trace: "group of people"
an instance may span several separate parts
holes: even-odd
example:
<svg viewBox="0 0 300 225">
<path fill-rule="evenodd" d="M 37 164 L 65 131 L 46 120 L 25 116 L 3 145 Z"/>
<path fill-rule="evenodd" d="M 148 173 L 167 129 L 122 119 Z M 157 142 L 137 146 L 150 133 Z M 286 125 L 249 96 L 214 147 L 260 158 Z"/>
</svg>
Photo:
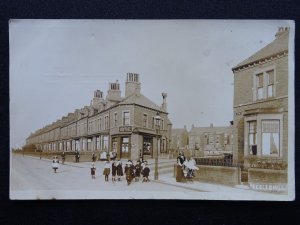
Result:
<svg viewBox="0 0 300 225">
<path fill-rule="evenodd" d="M 117 156 L 117 153 L 113 151 L 109 153 L 109 156 L 110 160 L 115 160 Z M 75 162 L 78 163 L 79 163 L 80 155 L 79 151 L 76 151 L 75 154 Z M 66 155 L 64 151 L 63 151 L 61 155 L 62 163 L 64 163 L 66 158 Z M 92 162 L 93 162 L 97 161 L 97 157 L 94 151 L 92 153 Z M 108 157 L 106 154 L 105 159 L 105 160 L 109 158 Z"/>
<path fill-rule="evenodd" d="M 178 182 L 182 182 L 188 180 L 186 179 L 191 179 L 195 176 L 194 171 L 200 169 L 196 166 L 196 162 L 193 158 L 189 157 L 185 157 L 183 152 L 180 152 L 178 157 L 177 158 L 176 178 L 177 183 Z"/>
<path fill-rule="evenodd" d="M 109 181 L 109 176 L 111 172 L 113 182 L 120 181 L 121 181 L 121 178 L 125 175 L 127 183 L 127 185 L 130 185 L 132 181 L 138 182 L 142 174 L 143 178 L 142 182 L 150 182 L 149 178 L 150 170 L 147 164 L 147 161 L 141 160 L 137 160 L 136 164 L 134 165 L 131 159 L 126 162 L 124 169 L 121 160 L 116 161 L 115 159 L 111 160 L 112 161 L 106 160 L 105 163 L 103 173 L 106 182 Z M 91 168 L 91 173 L 92 179 L 95 179 L 95 174 L 96 168 L 93 162 Z"/>
</svg>

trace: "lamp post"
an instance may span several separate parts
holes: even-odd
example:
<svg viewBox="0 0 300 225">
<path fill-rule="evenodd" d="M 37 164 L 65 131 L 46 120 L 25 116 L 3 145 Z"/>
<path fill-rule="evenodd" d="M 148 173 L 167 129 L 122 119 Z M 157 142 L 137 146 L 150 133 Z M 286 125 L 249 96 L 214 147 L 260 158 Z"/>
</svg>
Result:
<svg viewBox="0 0 300 225">
<path fill-rule="evenodd" d="M 155 121 L 155 125 L 157 137 L 157 146 L 155 160 L 155 167 L 154 180 L 158 180 L 158 154 L 159 152 L 158 153 L 159 140 L 158 142 L 159 138 L 159 134 L 160 124 L 161 116 L 160 118 L 159 113 L 156 113 L 158 114 L 154 117 Z"/>
</svg>

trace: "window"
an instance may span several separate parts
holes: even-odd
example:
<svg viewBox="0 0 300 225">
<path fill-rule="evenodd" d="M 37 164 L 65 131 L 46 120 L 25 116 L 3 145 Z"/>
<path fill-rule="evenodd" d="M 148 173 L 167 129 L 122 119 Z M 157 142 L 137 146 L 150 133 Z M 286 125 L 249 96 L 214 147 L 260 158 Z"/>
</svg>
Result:
<svg viewBox="0 0 300 225">
<path fill-rule="evenodd" d="M 257 153 L 257 148 L 256 150 L 257 142 L 257 122 L 255 121 L 249 121 L 248 124 L 248 138 L 249 146 L 248 144 L 250 154 L 256 155 Z M 254 146 L 256 147 L 253 147 Z"/>
<path fill-rule="evenodd" d="M 109 127 L 109 118 L 107 114 L 104 118 L 104 129 L 108 129 Z"/>
<path fill-rule="evenodd" d="M 260 100 L 273 97 L 275 96 L 275 76 L 274 69 L 270 70 L 267 70 L 263 72 L 259 73 L 255 75 L 255 80 L 254 84 L 255 84 L 253 96 L 254 100 Z"/>
<path fill-rule="evenodd" d="M 267 78 L 267 97 L 273 97 L 274 90 L 273 92 L 274 86 L 274 70 L 271 70 L 266 72 Z"/>
<path fill-rule="evenodd" d="M 112 138 L 112 151 L 117 152 L 118 140 L 118 138 Z"/>
<path fill-rule="evenodd" d="M 103 139 L 103 150 L 108 150 L 108 136 L 104 136 Z"/>
<path fill-rule="evenodd" d="M 147 114 L 143 114 L 143 127 L 147 127 L 147 122 L 148 118 Z"/>
<path fill-rule="evenodd" d="M 256 75 L 257 89 L 257 98 L 258 100 L 263 99 L 264 94 L 263 91 L 263 73 L 258 74 Z"/>
<path fill-rule="evenodd" d="M 101 131 L 102 129 L 102 119 L 100 117 L 98 120 L 98 130 Z"/>
<path fill-rule="evenodd" d="M 89 132 L 91 132 L 91 122 L 89 122 L 88 131 Z"/>
<path fill-rule="evenodd" d="M 226 133 L 224 133 L 224 145 L 227 145 L 228 143 L 228 134 Z"/>
<path fill-rule="evenodd" d="M 209 144 L 213 145 L 214 143 L 214 137 L 213 136 L 209 136 Z"/>
<path fill-rule="evenodd" d="M 262 155 L 273 155 L 278 156 L 279 154 L 279 147 L 280 127 L 280 120 L 262 120 Z"/>
<path fill-rule="evenodd" d="M 75 142 L 75 150 L 78 151 L 80 150 L 80 142 L 81 141 L 77 140 Z"/>
<path fill-rule="evenodd" d="M 86 150 L 86 140 L 84 138 L 82 141 L 82 150 Z"/>
<path fill-rule="evenodd" d="M 130 125 L 130 114 L 127 110 L 126 112 L 123 112 L 123 125 Z"/>
<path fill-rule="evenodd" d="M 160 129 L 163 130 L 164 128 L 164 120 L 161 120 Z"/>
<path fill-rule="evenodd" d="M 115 128 L 117 125 L 117 118 L 118 120 L 117 116 L 117 112 L 115 112 L 114 115 L 114 124 Z"/>
<path fill-rule="evenodd" d="M 152 155 L 152 138 L 150 137 L 144 137 L 143 146 L 143 154 L 146 155 Z"/>
<path fill-rule="evenodd" d="M 100 137 L 98 137 L 100 136 L 96 137 L 96 149 L 99 150 L 100 148 Z"/>
</svg>

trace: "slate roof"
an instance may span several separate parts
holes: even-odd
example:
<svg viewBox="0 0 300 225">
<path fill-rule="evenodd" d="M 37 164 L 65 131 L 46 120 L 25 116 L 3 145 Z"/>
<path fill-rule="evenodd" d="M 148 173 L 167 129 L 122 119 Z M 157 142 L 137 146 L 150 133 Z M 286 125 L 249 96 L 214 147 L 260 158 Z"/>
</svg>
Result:
<svg viewBox="0 0 300 225">
<path fill-rule="evenodd" d="M 229 132 L 233 131 L 233 127 L 195 127 L 190 130 L 189 134 L 194 135 L 199 135 L 203 133 L 214 133 L 212 132 L 221 133 Z"/>
<path fill-rule="evenodd" d="M 172 128 L 172 135 L 182 134 L 183 133 L 187 132 L 187 130 L 183 128 Z"/>
<path fill-rule="evenodd" d="M 255 53 L 251 56 L 234 67 L 233 66 L 233 70 L 234 70 L 240 67 L 268 57 L 274 55 L 275 55 L 281 52 L 288 50 L 288 41 L 289 33 L 290 32 L 286 31 L 278 37 L 272 42 Z"/>
<path fill-rule="evenodd" d="M 158 111 L 162 112 L 163 110 L 153 102 L 145 96 L 144 95 L 140 93 L 135 93 L 137 94 L 133 94 L 124 99 L 119 103 L 118 103 L 119 105 L 130 104 L 135 104 L 149 108 L 151 108 Z"/>
</svg>

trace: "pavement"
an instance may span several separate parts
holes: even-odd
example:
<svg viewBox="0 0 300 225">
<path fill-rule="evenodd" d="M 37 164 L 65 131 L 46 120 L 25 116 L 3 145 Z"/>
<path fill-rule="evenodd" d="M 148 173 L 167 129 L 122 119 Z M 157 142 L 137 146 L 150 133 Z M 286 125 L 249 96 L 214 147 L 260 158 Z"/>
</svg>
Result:
<svg viewBox="0 0 300 225">
<path fill-rule="evenodd" d="M 155 163 L 154 159 L 147 159 L 150 170 L 150 182 L 142 184 L 142 182 L 136 183 L 134 181 L 132 187 L 128 188 L 124 181 L 118 188 L 115 184 L 112 188 L 109 184 L 104 184 L 105 190 L 110 191 L 114 190 L 119 191 L 127 190 L 129 194 L 118 195 L 115 191 L 113 198 L 123 199 L 124 198 L 138 198 L 181 199 L 193 199 L 238 200 L 286 200 L 286 195 L 276 193 L 260 192 L 255 190 L 251 190 L 248 185 L 225 186 L 220 184 L 200 182 L 201 181 L 176 182 L 174 175 L 174 165 L 177 159 L 162 158 L 164 159 L 159 159 L 159 165 L 158 169 L 159 173 L 159 179 L 154 181 L 154 171 Z M 62 168 L 72 168 L 72 167 L 78 171 L 88 171 L 91 166 L 92 162 L 81 162 L 77 163 L 73 162 L 65 162 L 65 164 L 61 166 L 60 172 L 65 173 L 70 169 L 63 170 Z M 111 198 L 111 196 L 97 193 L 96 197 L 95 196 L 94 189 L 90 189 L 90 185 L 85 184 L 81 187 L 89 189 L 89 194 L 85 193 L 83 198 Z M 62 191 L 60 196 L 60 190 L 57 189 L 56 194 L 62 198 L 78 198 L 78 196 L 82 196 L 82 191 L 80 195 L 73 192 L 78 190 L 74 187 L 74 190 L 71 190 L 67 193 Z M 102 173 L 104 166 L 104 161 L 98 161 L 94 163 L 97 168 L 97 179 L 104 183 Z M 33 156 L 20 156 L 18 157 L 28 158 L 42 162 L 47 162 L 51 163 L 51 159 L 35 157 Z M 12 185 L 15 195 L 16 199 L 22 195 L 22 190 L 18 189 L 18 185 Z M 123 166 L 127 160 L 122 158 Z M 82 183 L 92 182 L 88 178 L 88 181 L 82 181 Z M 18 177 L 18 179 L 23 179 L 23 175 Z M 74 181 L 78 178 L 74 177 Z M 50 176 L 53 176 L 53 171 Z M 56 186 L 61 185 L 57 183 Z M 59 186 L 63 189 L 65 187 Z M 37 189 L 41 189 L 39 186 Z"/>
</svg>

